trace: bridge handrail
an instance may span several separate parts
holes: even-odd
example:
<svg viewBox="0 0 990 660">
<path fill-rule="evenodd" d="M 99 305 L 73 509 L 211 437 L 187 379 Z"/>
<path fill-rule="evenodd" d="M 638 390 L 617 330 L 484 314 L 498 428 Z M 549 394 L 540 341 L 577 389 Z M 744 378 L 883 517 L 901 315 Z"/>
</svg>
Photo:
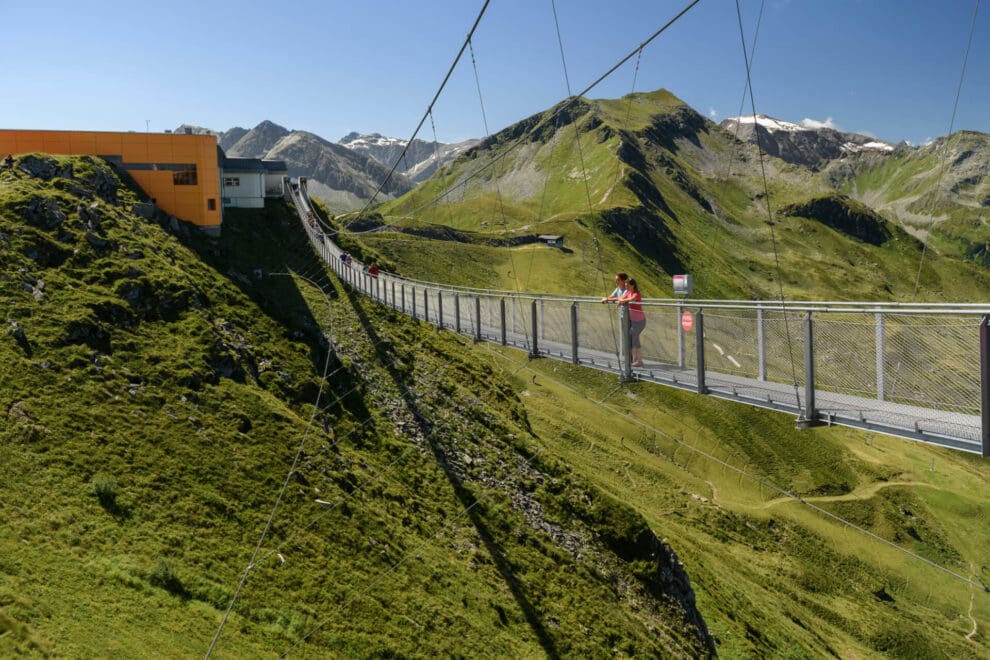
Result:
<svg viewBox="0 0 990 660">
<path fill-rule="evenodd" d="M 528 350 L 531 357 L 547 357 L 617 373 L 621 381 L 646 380 L 776 410 L 799 413 L 798 425 L 839 424 L 897 435 L 990 457 L 990 303 L 930 303 L 676 299 L 646 299 L 648 350 L 631 362 L 629 315 L 620 307 L 618 333 L 615 311 L 599 304 L 600 296 L 574 296 L 465 287 L 404 277 L 380 270 L 375 276 L 358 262 L 341 262 L 342 249 L 331 240 L 333 232 L 314 214 L 303 179 L 290 195 L 313 248 L 347 286 L 410 316 L 474 338 Z M 698 310 L 695 319 L 678 312 Z"/>
<path fill-rule="evenodd" d="M 652 307 L 665 307 L 792 312 L 865 313 L 945 315 L 990 315 L 990 302 L 956 303 L 866 301 L 754 300 L 731 299 L 669 298 L 643 298 L 643 304 Z M 378 276 L 390 278 L 416 286 L 481 296 L 515 298 L 525 300 L 550 300 L 586 303 L 599 301 L 601 296 L 481 288 L 419 279 L 381 269 Z M 308 198 L 305 182 L 301 183 L 299 192 L 301 200 L 308 212 L 313 210 Z M 334 244 L 336 256 L 342 251 Z"/>
</svg>

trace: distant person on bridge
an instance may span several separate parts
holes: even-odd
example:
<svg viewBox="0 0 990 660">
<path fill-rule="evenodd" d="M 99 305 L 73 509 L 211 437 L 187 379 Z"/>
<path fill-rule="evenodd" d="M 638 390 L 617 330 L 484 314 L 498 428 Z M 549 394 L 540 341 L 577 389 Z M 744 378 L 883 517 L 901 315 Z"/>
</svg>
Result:
<svg viewBox="0 0 990 660">
<path fill-rule="evenodd" d="M 642 297 L 635 279 L 629 278 L 626 282 L 626 288 L 624 293 L 618 301 L 618 306 L 627 305 L 629 312 L 629 334 L 632 363 L 632 367 L 642 367 L 640 335 L 646 326 L 646 319 L 641 303 Z"/>
<path fill-rule="evenodd" d="M 625 272 L 618 272 L 615 278 L 616 287 L 612 293 L 600 300 L 601 303 L 618 302 L 624 294 L 626 290 L 626 284 L 630 277 Z"/>
<path fill-rule="evenodd" d="M 380 271 L 379 267 L 376 263 L 372 263 L 368 268 L 368 274 L 372 277 L 376 279 Z"/>
</svg>

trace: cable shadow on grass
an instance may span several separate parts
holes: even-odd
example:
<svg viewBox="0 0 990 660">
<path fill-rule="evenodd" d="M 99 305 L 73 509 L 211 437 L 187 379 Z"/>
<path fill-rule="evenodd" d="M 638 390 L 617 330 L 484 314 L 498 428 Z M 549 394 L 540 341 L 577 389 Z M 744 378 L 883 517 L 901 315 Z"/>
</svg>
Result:
<svg viewBox="0 0 990 660">
<path fill-rule="evenodd" d="M 447 454 L 435 436 L 432 425 L 419 407 L 414 393 L 410 392 L 401 375 L 394 367 L 394 360 L 358 301 L 365 298 L 353 289 L 345 288 L 346 294 L 366 336 L 372 343 L 380 363 L 401 395 L 408 410 L 415 420 L 417 429 L 421 436 L 428 439 L 438 465 L 442 468 L 455 493 L 471 520 L 501 576 L 510 590 L 526 620 L 548 657 L 559 658 L 560 654 L 552 637 L 544 625 L 536 609 L 527 597 L 505 553 L 476 507 L 478 499 L 468 490 L 447 459 Z"/>
</svg>

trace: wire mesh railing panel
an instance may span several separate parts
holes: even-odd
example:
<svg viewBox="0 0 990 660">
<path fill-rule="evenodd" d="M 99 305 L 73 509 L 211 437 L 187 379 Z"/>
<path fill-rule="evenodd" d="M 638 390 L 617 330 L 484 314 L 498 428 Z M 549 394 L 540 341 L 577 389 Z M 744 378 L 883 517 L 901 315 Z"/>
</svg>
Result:
<svg viewBox="0 0 990 660">
<path fill-rule="evenodd" d="M 459 304 L 459 300 L 455 292 L 444 289 L 438 291 L 438 298 L 439 302 L 438 311 L 438 321 L 444 328 L 454 329 L 457 325 L 457 317 Z"/>
<path fill-rule="evenodd" d="M 766 380 L 780 383 L 804 385 L 804 334 L 803 315 L 799 313 L 774 311 L 764 311 L 762 315 L 762 325 L 765 344 L 765 368 Z"/>
<path fill-rule="evenodd" d="M 644 305 L 644 313 L 646 317 L 646 325 L 640 336 L 641 349 L 644 362 L 651 363 L 655 362 L 670 365 L 679 365 L 680 315 L 677 309 L 672 307 L 652 307 Z"/>
<path fill-rule="evenodd" d="M 706 347 L 706 369 L 716 372 L 753 378 L 758 378 L 760 373 L 760 357 L 757 318 L 754 310 L 709 310 L 704 314 L 704 328 Z"/>
<path fill-rule="evenodd" d="M 572 343 L 571 303 L 563 300 L 548 300 L 538 302 L 540 312 L 539 325 L 539 339 L 542 344 L 541 350 L 547 349 L 549 345 L 555 345 L 554 352 L 560 352 L 562 347 L 568 350 Z"/>
<path fill-rule="evenodd" d="M 533 299 L 511 297 L 506 299 L 507 309 L 507 330 L 509 343 L 529 349 L 532 349 L 532 325 Z"/>
<path fill-rule="evenodd" d="M 980 414 L 980 368 L 979 317 L 915 316 L 893 316 L 885 320 L 884 379 L 884 400 L 976 415 Z"/>
<path fill-rule="evenodd" d="M 482 296 L 480 299 L 480 309 L 482 328 L 482 334 L 483 338 L 496 342 L 501 342 L 501 298 L 493 296 Z"/>
<path fill-rule="evenodd" d="M 577 306 L 578 324 L 578 341 L 579 349 L 582 354 L 595 355 L 600 357 L 609 356 L 616 360 L 619 349 L 618 335 L 620 327 L 616 306 L 589 302 L 579 302 Z"/>
<path fill-rule="evenodd" d="M 454 298 L 453 319 L 453 328 L 463 334 L 474 335 L 474 296 L 454 292 L 451 296 Z"/>
<path fill-rule="evenodd" d="M 698 338 L 704 336 L 705 393 L 789 412 L 806 412 L 805 362 L 806 318 L 811 314 L 816 419 L 886 432 L 976 453 L 985 452 L 981 423 L 980 323 L 985 310 L 978 305 L 819 302 L 675 301 L 645 301 L 646 326 L 640 337 L 643 365 L 626 371 L 620 318 L 615 305 L 602 305 L 594 299 L 474 289 L 406 279 L 385 272 L 372 278 L 358 261 L 349 266 L 340 261 L 341 250 L 326 236 L 312 228 L 307 230 L 314 249 L 347 286 L 410 316 L 470 336 L 523 349 L 612 371 L 624 380 L 631 377 L 700 391 Z"/>
<path fill-rule="evenodd" d="M 426 309 L 426 313 L 425 322 L 435 325 L 439 325 L 440 320 L 439 315 L 442 303 L 440 301 L 441 294 L 439 289 L 431 287 L 424 289 L 424 297 Z"/>
<path fill-rule="evenodd" d="M 422 318 L 422 289 L 419 287 L 407 285 L 405 292 L 406 313 L 412 317 L 417 319 Z"/>
<path fill-rule="evenodd" d="M 876 320 L 873 315 L 861 314 L 815 314 L 813 318 L 813 333 L 816 389 L 872 398 L 877 397 L 876 340 Z"/>
</svg>

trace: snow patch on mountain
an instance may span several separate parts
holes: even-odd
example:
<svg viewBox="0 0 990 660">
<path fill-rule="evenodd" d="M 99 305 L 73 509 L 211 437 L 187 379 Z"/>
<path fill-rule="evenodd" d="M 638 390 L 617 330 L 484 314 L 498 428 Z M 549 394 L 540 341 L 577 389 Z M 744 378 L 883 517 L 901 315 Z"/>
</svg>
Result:
<svg viewBox="0 0 990 660">
<path fill-rule="evenodd" d="M 894 149 L 894 145 L 880 141 L 873 141 L 862 144 L 858 144 L 851 142 L 847 142 L 842 145 L 842 149 L 850 153 L 859 153 L 865 151 L 873 151 L 892 152 Z"/>
<path fill-rule="evenodd" d="M 404 148 L 409 142 L 406 140 L 384 136 L 378 133 L 363 135 L 356 132 L 352 132 L 340 139 L 338 143 L 349 148 L 354 149 L 388 148 L 395 147 Z"/>
<path fill-rule="evenodd" d="M 752 124 L 756 124 L 771 132 L 779 131 L 792 132 L 808 130 L 814 130 L 794 123 L 781 120 L 762 114 L 757 114 L 755 117 L 751 115 L 749 116 L 733 117 L 724 119 L 722 124 L 733 122 L 741 125 Z"/>
</svg>

